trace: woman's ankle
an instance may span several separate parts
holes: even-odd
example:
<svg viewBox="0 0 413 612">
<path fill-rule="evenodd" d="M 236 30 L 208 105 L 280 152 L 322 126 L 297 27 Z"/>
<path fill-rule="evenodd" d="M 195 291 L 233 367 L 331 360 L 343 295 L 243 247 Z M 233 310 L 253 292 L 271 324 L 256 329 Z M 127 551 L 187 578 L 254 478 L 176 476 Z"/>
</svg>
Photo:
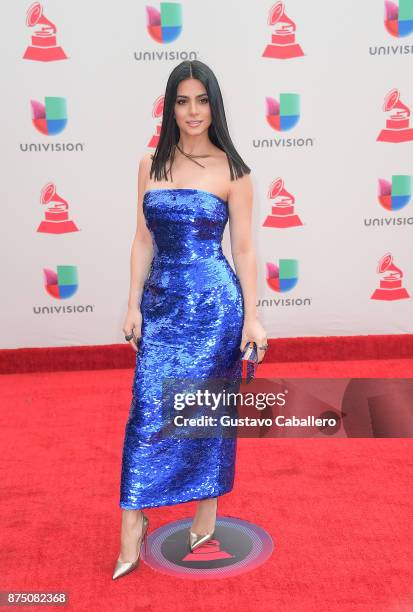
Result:
<svg viewBox="0 0 413 612">
<path fill-rule="evenodd" d="M 141 510 L 129 510 L 123 512 L 123 523 L 128 526 L 133 526 L 137 524 L 141 521 L 143 520 L 143 511 Z"/>
</svg>

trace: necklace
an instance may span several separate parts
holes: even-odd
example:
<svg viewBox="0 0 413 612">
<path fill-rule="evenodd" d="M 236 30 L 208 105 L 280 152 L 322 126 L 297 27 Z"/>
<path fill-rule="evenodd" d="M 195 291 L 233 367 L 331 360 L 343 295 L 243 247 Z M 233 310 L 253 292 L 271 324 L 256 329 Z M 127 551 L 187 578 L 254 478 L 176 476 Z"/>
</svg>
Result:
<svg viewBox="0 0 413 612">
<path fill-rule="evenodd" d="M 185 156 L 189 159 L 193 161 L 198 165 L 204 168 L 205 168 L 205 166 L 195 160 L 194 158 L 206 158 L 211 156 L 210 154 L 204 155 L 196 155 L 187 153 L 183 151 L 177 143 L 175 145 L 178 150 Z"/>
</svg>

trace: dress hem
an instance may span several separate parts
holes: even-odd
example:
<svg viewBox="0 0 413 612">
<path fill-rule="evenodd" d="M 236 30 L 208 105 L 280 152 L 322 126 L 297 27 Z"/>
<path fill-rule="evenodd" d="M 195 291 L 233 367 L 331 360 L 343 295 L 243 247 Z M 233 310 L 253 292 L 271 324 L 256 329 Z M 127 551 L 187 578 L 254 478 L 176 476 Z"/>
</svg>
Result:
<svg viewBox="0 0 413 612">
<path fill-rule="evenodd" d="M 125 510 L 140 510 L 148 508 L 162 507 L 167 506 L 173 506 L 194 501 L 199 501 L 205 499 L 210 499 L 224 495 L 232 491 L 233 487 L 229 488 L 231 489 L 226 490 L 221 493 L 203 496 L 201 497 L 190 497 L 189 499 L 180 501 L 174 503 L 171 499 L 170 503 L 166 502 L 156 503 L 148 505 L 142 505 L 137 507 L 133 507 L 128 504 L 119 503 L 120 509 Z"/>
</svg>

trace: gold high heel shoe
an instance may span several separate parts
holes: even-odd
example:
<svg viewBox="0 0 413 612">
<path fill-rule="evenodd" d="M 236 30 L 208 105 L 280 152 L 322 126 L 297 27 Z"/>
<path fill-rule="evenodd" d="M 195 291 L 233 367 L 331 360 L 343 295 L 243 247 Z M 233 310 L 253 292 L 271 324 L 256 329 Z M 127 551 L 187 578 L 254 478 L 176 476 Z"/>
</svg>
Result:
<svg viewBox="0 0 413 612">
<path fill-rule="evenodd" d="M 142 531 L 137 543 L 137 558 L 132 562 L 122 562 L 117 559 L 112 578 L 114 580 L 129 573 L 138 567 L 140 559 L 141 544 L 144 543 L 145 551 L 146 555 L 146 547 L 147 535 L 149 524 L 149 520 L 147 516 L 142 512 Z"/>
<path fill-rule="evenodd" d="M 205 534 L 203 535 L 197 534 L 191 531 L 189 531 L 189 539 L 188 541 L 191 552 L 212 538 L 214 532 Z"/>
<path fill-rule="evenodd" d="M 190 529 L 189 532 L 188 541 L 191 552 L 203 544 L 211 540 L 215 531 L 215 527 L 213 532 L 201 535 L 193 532 Z M 216 497 L 216 512 L 217 514 L 218 500 Z"/>
</svg>

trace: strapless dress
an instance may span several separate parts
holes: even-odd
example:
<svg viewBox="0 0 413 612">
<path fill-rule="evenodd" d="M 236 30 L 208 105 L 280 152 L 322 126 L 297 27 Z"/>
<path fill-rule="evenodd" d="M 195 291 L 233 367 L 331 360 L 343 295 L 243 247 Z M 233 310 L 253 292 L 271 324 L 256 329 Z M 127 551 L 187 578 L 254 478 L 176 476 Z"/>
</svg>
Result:
<svg viewBox="0 0 413 612">
<path fill-rule="evenodd" d="M 154 255 L 148 276 L 144 284 L 140 305 L 142 316 L 141 343 L 137 354 L 132 386 L 131 406 L 125 428 L 121 470 L 120 507 L 124 509 L 137 509 L 175 504 L 218 496 L 231 491 L 234 484 L 237 437 L 159 438 L 163 426 L 162 397 L 162 383 L 165 378 L 176 377 L 204 380 L 212 377 L 239 380 L 241 375 L 240 348 L 244 318 L 244 305 L 240 282 L 222 251 L 222 236 L 229 217 L 228 203 L 217 195 L 201 189 L 165 188 L 146 191 L 143 200 L 143 210 L 146 224 L 152 236 Z"/>
</svg>

